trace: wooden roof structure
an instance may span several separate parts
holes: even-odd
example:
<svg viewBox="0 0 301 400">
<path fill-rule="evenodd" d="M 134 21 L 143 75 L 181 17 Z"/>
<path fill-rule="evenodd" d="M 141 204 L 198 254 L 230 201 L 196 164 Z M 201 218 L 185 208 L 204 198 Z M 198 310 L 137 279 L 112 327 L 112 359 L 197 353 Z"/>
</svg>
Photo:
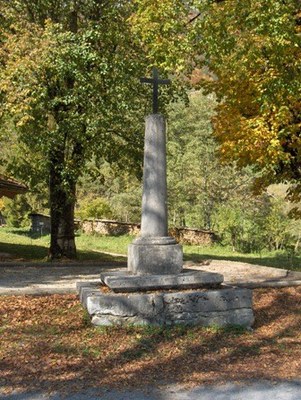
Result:
<svg viewBox="0 0 301 400">
<path fill-rule="evenodd" d="M 4 196 L 11 198 L 15 197 L 17 194 L 21 194 L 25 193 L 28 189 L 24 184 L 22 184 L 11 178 L 4 177 L 3 175 L 0 175 L 0 198 Z"/>
</svg>

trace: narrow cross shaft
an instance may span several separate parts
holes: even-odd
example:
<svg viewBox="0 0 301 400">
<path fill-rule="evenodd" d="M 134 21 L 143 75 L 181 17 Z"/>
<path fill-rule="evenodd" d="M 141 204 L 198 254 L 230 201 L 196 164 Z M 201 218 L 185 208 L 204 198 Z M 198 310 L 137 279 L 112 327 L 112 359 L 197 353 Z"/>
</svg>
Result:
<svg viewBox="0 0 301 400">
<path fill-rule="evenodd" d="M 158 95 L 159 84 L 170 84 L 171 81 L 168 79 L 159 79 L 159 77 L 158 72 L 156 68 L 153 68 L 153 78 L 140 78 L 140 82 L 143 83 L 153 84 L 153 113 L 156 114 L 158 113 L 159 104 L 158 100 L 159 94 Z"/>
</svg>

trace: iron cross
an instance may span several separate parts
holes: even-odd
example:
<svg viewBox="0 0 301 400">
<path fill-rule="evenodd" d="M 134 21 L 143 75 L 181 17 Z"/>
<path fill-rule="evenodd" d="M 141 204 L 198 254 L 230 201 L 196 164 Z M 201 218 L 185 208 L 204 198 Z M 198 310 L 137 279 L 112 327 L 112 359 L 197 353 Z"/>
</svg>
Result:
<svg viewBox="0 0 301 400">
<path fill-rule="evenodd" d="M 156 68 L 153 68 L 153 78 L 140 78 L 140 82 L 143 83 L 153 84 L 153 113 L 156 114 L 158 113 L 158 94 L 159 84 L 169 84 L 172 82 L 168 79 L 159 79 L 159 77 L 158 72 Z"/>
</svg>

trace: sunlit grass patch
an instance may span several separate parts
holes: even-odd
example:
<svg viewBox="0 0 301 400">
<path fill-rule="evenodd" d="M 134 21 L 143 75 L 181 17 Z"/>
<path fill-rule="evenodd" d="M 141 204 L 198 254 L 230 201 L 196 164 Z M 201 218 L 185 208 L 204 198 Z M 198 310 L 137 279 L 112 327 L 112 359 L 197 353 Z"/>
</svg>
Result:
<svg viewBox="0 0 301 400">
<path fill-rule="evenodd" d="M 209 246 L 187 245 L 183 246 L 185 261 L 191 260 L 194 262 L 210 262 L 210 260 L 223 260 L 244 262 L 258 265 L 288 269 L 297 271 L 301 271 L 301 253 L 289 253 L 285 251 L 263 251 L 260 253 L 241 253 L 233 251 L 231 248 L 217 244 Z M 79 261 L 95 260 L 105 262 L 125 262 L 127 254 L 128 245 L 133 241 L 134 237 L 129 235 L 113 236 L 108 236 L 81 234 L 76 235 L 76 244 Z M 46 261 L 50 239 L 49 235 L 41 236 L 32 236 L 29 230 L 24 229 L 8 228 L 0 227 L 0 252 L 9 253 L 15 257 L 15 259 L 39 261 Z"/>
</svg>

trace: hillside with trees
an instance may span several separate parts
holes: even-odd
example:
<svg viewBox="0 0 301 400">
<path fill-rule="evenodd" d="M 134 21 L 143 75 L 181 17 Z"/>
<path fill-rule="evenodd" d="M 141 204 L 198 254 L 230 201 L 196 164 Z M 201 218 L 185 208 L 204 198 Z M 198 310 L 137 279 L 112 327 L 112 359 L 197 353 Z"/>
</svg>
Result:
<svg viewBox="0 0 301 400">
<path fill-rule="evenodd" d="M 31 187 L 30 193 L 12 202 L 6 201 L 0 206 L 12 224 L 26 224 L 26 216 L 31 210 L 49 213 L 52 220 L 51 241 L 48 258 L 76 257 L 73 218 L 108 218 L 139 222 L 140 207 L 144 116 L 150 112 L 150 90 L 139 82 L 139 77 L 148 75 L 153 66 L 157 66 L 162 74 L 171 77 L 173 84 L 161 93 L 162 112 L 168 117 L 168 167 L 170 223 L 215 230 L 222 242 L 245 251 L 260 251 L 261 247 L 276 248 L 299 245 L 298 220 L 288 219 L 293 207 L 287 200 L 298 202 L 300 195 L 300 0 L 258 2 L 251 0 L 219 1 L 141 0 L 109 2 L 39 0 L 35 2 L 0 0 L 0 145 L 0 173 L 13 174 Z M 273 193 L 269 188 L 272 183 L 286 184 L 288 199 Z"/>
</svg>

